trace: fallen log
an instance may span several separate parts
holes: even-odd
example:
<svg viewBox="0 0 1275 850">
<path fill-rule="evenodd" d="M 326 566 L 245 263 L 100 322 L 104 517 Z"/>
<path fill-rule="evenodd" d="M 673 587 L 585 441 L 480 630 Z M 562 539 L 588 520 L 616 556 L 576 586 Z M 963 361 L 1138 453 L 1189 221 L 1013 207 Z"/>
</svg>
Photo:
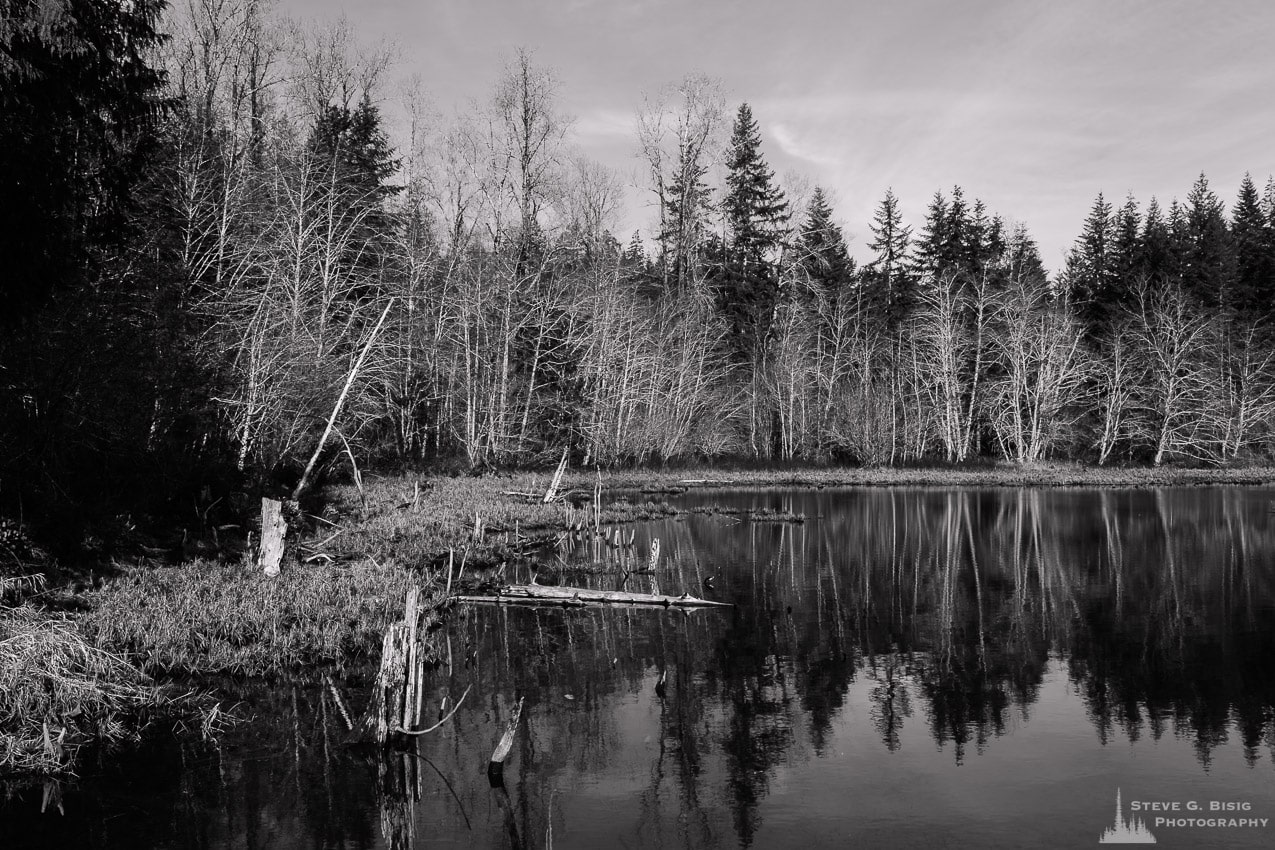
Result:
<svg viewBox="0 0 1275 850">
<path fill-rule="evenodd" d="M 494 596 L 455 596 L 457 602 L 509 604 L 554 604 L 574 606 L 617 604 L 646 605 L 669 607 L 730 607 L 730 603 L 717 602 L 684 594 L 677 596 L 621 591 L 595 590 L 586 588 L 536 585 L 509 585 L 500 588 Z"/>
</svg>

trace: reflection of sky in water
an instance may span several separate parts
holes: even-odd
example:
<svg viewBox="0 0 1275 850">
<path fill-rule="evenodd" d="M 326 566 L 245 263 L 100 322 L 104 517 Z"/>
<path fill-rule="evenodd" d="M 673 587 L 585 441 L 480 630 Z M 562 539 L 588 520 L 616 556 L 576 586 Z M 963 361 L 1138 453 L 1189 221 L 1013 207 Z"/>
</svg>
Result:
<svg viewBox="0 0 1275 850">
<path fill-rule="evenodd" d="M 446 630 L 451 669 L 439 671 L 427 703 L 475 687 L 453 722 L 419 742 L 419 755 L 375 756 L 342 746 L 328 699 L 315 688 L 268 690 L 257 706 L 262 719 L 231 734 L 219 756 L 138 766 L 162 778 L 146 804 L 164 815 L 143 821 L 161 843 L 200 847 L 407 846 L 413 840 L 472 847 L 944 847 L 1092 847 L 1111 822 L 1117 786 L 1126 800 L 1251 800 L 1255 816 L 1275 819 L 1275 611 L 1275 523 L 1269 489 L 1189 490 L 875 490 L 690 494 L 686 506 L 789 511 L 808 518 L 801 525 L 703 513 L 639 526 L 632 550 L 583 543 L 563 550 L 564 580 L 629 589 L 703 593 L 737 604 L 727 611 L 468 608 Z M 84 818 L 104 846 L 128 846 L 102 825 L 138 819 L 134 803 L 115 799 L 133 774 L 68 795 L 69 823 Z M 1160 830 L 1146 822 L 1165 846 L 1269 847 L 1275 830 Z M 523 724 L 504 771 L 505 794 L 492 790 L 483 769 L 517 692 L 527 697 Z M 639 573 L 656 535 L 664 555 L 656 576 Z M 654 693 L 661 671 L 667 671 L 666 698 Z"/>
</svg>

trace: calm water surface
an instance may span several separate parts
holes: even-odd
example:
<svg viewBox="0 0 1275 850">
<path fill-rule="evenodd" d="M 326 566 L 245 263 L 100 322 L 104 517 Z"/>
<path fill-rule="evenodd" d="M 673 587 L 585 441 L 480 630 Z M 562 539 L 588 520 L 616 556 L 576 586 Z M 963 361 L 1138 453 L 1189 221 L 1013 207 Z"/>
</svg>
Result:
<svg viewBox="0 0 1275 850">
<path fill-rule="evenodd" d="M 250 702 L 259 719 L 232 731 L 219 750 L 163 744 L 87 769 L 79 784 L 19 792 L 0 809 L 20 847 L 475 847 L 1092 847 L 1115 822 L 1118 788 L 1125 821 L 1137 816 L 1162 846 L 1238 848 L 1275 844 L 1275 490 L 1194 488 L 1150 490 L 878 489 L 701 492 L 678 497 L 684 507 L 764 512 L 694 515 L 640 525 L 631 550 L 568 542 L 550 558 L 564 583 L 701 595 L 735 604 L 728 610 L 470 608 L 452 622 L 430 705 L 474 688 L 452 721 L 405 753 L 344 747 L 334 705 L 320 687 L 282 684 L 259 690 Z M 500 788 L 490 783 L 484 767 L 517 694 L 526 698 L 522 724 Z M 1213 802 L 1237 805 L 1222 818 L 1268 819 L 1266 827 L 1166 824 L 1156 818 L 1218 818 Z M 640 571 L 657 537 L 661 564 L 652 575 Z M 1178 812 L 1131 811 L 1133 802 L 1178 805 Z M 800 514 L 803 523 L 765 521 L 765 510 Z"/>
</svg>

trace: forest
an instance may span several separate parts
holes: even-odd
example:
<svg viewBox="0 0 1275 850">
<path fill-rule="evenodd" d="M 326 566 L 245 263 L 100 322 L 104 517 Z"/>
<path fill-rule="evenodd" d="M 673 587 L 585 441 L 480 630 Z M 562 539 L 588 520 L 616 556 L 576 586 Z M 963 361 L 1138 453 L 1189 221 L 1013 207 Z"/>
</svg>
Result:
<svg viewBox="0 0 1275 850">
<path fill-rule="evenodd" d="M 284 22 L 261 0 L 133 0 L 5 0 L 0 27 L 0 250 L 5 308 L 0 313 L 0 513 L 28 523 L 136 522 L 227 491 L 290 491 L 308 474 L 359 478 L 366 470 L 515 468 L 555 463 L 565 449 L 574 466 L 614 467 L 721 461 L 833 463 L 880 466 L 1061 459 L 1093 464 L 1235 464 L 1269 459 L 1275 437 L 1275 182 L 1245 179 L 1228 204 L 1201 175 L 1181 201 L 1096 198 L 1062 270 L 1047 274 L 1029 230 L 955 186 L 935 193 L 922 222 L 905 222 L 892 192 L 881 198 L 857 262 L 824 189 L 782 184 L 765 160 L 764 120 L 710 76 L 694 72 L 654 93 L 634 92 L 633 149 L 652 220 L 632 236 L 614 233 L 627 190 L 622 178 L 577 150 L 549 58 L 521 49 L 491 73 L 489 96 L 447 116 L 430 106 L 424 89 L 392 85 L 394 52 L 364 44 L 350 23 Z M 391 142 L 390 106 L 407 129 Z"/>
</svg>

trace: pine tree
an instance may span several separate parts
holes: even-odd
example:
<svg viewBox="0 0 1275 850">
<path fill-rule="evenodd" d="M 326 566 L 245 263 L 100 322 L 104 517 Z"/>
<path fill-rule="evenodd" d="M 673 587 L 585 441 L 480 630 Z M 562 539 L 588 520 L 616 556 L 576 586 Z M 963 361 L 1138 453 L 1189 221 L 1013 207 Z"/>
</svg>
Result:
<svg viewBox="0 0 1275 850">
<path fill-rule="evenodd" d="M 1163 216 L 1158 200 L 1153 196 L 1148 205 L 1142 227 L 1137 262 L 1138 275 L 1153 287 L 1163 286 L 1170 278 L 1173 273 L 1173 237 L 1168 223 Z"/>
<path fill-rule="evenodd" d="M 1171 202 L 1167 222 L 1167 258 L 1165 283 L 1183 284 L 1191 251 L 1191 237 L 1186 210 L 1175 197 Z"/>
<path fill-rule="evenodd" d="M 940 250 L 942 268 L 966 273 L 974 266 L 976 249 L 974 244 L 975 226 L 964 198 L 963 191 L 960 186 L 954 186 L 948 207 L 944 241 Z"/>
<path fill-rule="evenodd" d="M 1183 282 L 1188 292 L 1192 293 L 1204 305 L 1211 308 L 1231 306 L 1231 288 L 1233 274 L 1228 232 L 1222 203 L 1210 189 L 1205 175 L 1201 174 L 1193 186 L 1187 200 L 1186 221 L 1187 228 L 1186 259 Z"/>
<path fill-rule="evenodd" d="M 772 257 L 783 241 L 789 216 L 787 203 L 760 151 L 760 130 L 746 102 L 739 108 L 726 160 L 727 173 L 727 191 L 723 201 L 723 211 L 729 239 L 729 249 L 736 262 L 742 265 L 759 264 Z"/>
<path fill-rule="evenodd" d="M 973 208 L 973 214 L 969 221 L 967 244 L 963 252 L 965 256 L 963 263 L 967 271 L 976 273 L 1001 259 L 1006 247 L 1003 232 L 1003 223 L 999 216 L 989 218 L 985 204 L 976 198 Z"/>
<path fill-rule="evenodd" d="M 392 220 L 382 203 L 402 188 L 385 183 L 398 170 L 399 162 L 381 125 L 379 112 L 366 93 L 355 110 L 331 105 L 318 116 L 307 141 L 307 153 L 319 178 L 323 194 L 332 193 L 336 205 L 333 210 L 338 218 L 350 226 L 350 263 L 363 267 L 374 267 L 380 260 L 386 238 L 393 228 Z"/>
<path fill-rule="evenodd" d="M 948 241 L 948 203 L 941 192 L 936 192 L 927 208 L 923 229 L 917 242 L 915 254 L 915 269 L 918 276 L 932 276 L 936 278 L 945 270 L 944 249 Z"/>
<path fill-rule="evenodd" d="M 1247 173 L 1243 179 L 1232 215 L 1231 233 L 1235 267 L 1234 302 L 1236 308 L 1250 314 L 1260 315 L 1269 311 L 1275 304 L 1275 269 L 1271 261 L 1271 223 L 1263 210 L 1255 185 Z"/>
<path fill-rule="evenodd" d="M 746 102 L 739 107 L 727 157 L 727 189 L 722 205 L 727 238 L 724 248 L 722 275 L 718 287 L 720 309 L 730 325 L 737 353 L 758 362 L 769 335 L 771 320 L 780 295 L 777 270 L 773 264 L 786 237 L 787 203 L 760 151 L 760 131 Z"/>
<path fill-rule="evenodd" d="M 4 308 L 0 310 L 0 327 L 29 315 L 55 289 L 66 289 L 93 274 L 91 258 L 126 239 L 125 224 L 134 187 L 144 178 L 157 135 L 153 131 L 167 104 L 159 97 L 162 73 L 149 65 L 162 38 L 155 28 L 165 4 L 159 0 L 127 2 L 6 2 L 0 12 L 0 265 Z"/>
<path fill-rule="evenodd" d="M 1115 237 L 1111 206 L 1100 191 L 1086 220 L 1082 233 L 1068 256 L 1065 273 L 1069 296 L 1092 334 L 1101 334 L 1108 326 L 1115 299 L 1113 252 Z"/>
<path fill-rule="evenodd" d="M 1114 292 L 1112 302 L 1121 305 L 1128 303 L 1128 296 L 1137 283 L 1141 273 L 1141 218 L 1136 200 L 1130 193 L 1121 209 L 1116 213 L 1112 230 L 1111 263 Z"/>
<path fill-rule="evenodd" d="M 706 168 L 689 150 L 683 150 L 679 157 L 678 169 L 664 191 L 663 229 L 659 235 L 660 259 L 667 281 L 678 288 L 685 288 L 691 283 L 703 252 L 708 222 L 712 212 L 710 191 L 705 182 Z"/>
<path fill-rule="evenodd" d="M 888 188 L 885 195 L 879 204 L 870 227 L 873 239 L 868 246 L 875 256 L 866 269 L 867 285 L 886 295 L 886 324 L 891 328 L 896 328 L 912 310 L 916 301 L 915 281 L 909 256 L 910 229 L 904 225 L 896 197 Z"/>
<path fill-rule="evenodd" d="M 830 295 L 837 295 L 851 282 L 854 265 L 849 255 L 842 231 L 833 219 L 833 211 L 822 188 L 816 187 L 808 207 L 799 238 L 799 261 L 814 285 L 823 292 Z"/>
<path fill-rule="evenodd" d="M 1040 257 L 1038 246 L 1025 225 L 1020 223 L 1015 227 L 1006 244 L 1004 254 L 1007 271 L 1012 276 L 1025 281 L 1031 281 L 1043 286 L 1048 277 Z"/>
</svg>

